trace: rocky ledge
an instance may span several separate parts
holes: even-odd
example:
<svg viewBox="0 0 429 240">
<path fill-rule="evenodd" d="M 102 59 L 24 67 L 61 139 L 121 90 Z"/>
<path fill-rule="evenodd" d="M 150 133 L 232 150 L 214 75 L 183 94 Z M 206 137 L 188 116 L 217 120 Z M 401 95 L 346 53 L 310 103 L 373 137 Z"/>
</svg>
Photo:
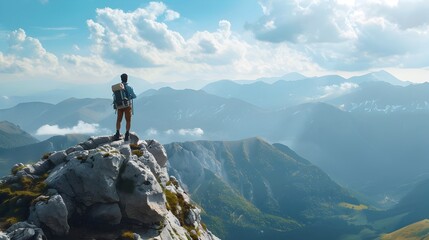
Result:
<svg viewBox="0 0 429 240">
<path fill-rule="evenodd" d="M 218 239 L 201 223 L 200 211 L 174 177 L 169 177 L 166 166 L 167 156 L 164 147 L 155 140 L 139 140 L 137 135 L 131 134 L 130 142 L 115 141 L 109 136 L 93 137 L 84 142 L 65 150 L 46 154 L 35 164 L 17 164 L 11 169 L 12 174 L 0 179 L 0 240 L 7 239 L 15 240 L 40 239 L 206 239 Z"/>
</svg>

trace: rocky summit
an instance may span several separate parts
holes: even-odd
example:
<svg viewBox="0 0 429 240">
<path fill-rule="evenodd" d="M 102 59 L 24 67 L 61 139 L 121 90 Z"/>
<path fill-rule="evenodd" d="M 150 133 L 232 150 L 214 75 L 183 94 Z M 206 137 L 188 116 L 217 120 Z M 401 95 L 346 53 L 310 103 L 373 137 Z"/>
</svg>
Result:
<svg viewBox="0 0 429 240">
<path fill-rule="evenodd" d="M 163 146 L 155 140 L 139 140 L 137 135 L 131 134 L 130 142 L 115 141 L 109 136 L 93 137 L 73 147 L 60 151 L 45 154 L 40 160 L 33 164 L 16 164 L 11 170 L 11 174 L 0 179 L 0 240 L 61 239 L 217 239 L 201 222 L 200 211 L 174 177 L 169 177 L 166 166 L 167 162 L 167 155 Z"/>
</svg>

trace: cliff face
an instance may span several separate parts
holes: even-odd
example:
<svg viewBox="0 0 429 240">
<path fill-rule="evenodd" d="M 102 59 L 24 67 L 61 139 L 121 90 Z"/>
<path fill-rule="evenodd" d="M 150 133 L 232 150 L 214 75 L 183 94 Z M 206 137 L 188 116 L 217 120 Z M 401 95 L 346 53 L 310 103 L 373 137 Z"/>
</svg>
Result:
<svg viewBox="0 0 429 240">
<path fill-rule="evenodd" d="M 37 163 L 28 165 L 18 164 L 12 168 L 12 174 L 0 179 L 0 228 L 6 232 L 0 234 L 0 239 L 197 239 L 218 239 L 201 223 L 200 211 L 193 203 L 174 177 L 169 177 L 166 166 L 167 156 L 163 146 L 154 140 L 142 141 L 136 135 L 132 135 L 130 142 L 114 141 L 108 136 L 92 138 L 66 150 L 45 154 Z"/>
</svg>

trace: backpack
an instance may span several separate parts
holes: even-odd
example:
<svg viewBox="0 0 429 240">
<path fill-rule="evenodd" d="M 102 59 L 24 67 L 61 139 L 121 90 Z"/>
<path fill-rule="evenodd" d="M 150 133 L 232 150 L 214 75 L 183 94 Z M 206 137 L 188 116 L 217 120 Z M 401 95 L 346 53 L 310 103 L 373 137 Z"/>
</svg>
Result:
<svg viewBox="0 0 429 240">
<path fill-rule="evenodd" d="M 129 95 L 126 88 L 123 83 L 117 83 L 119 84 L 112 85 L 113 97 L 113 108 L 117 110 L 118 109 L 122 109 L 131 106 L 131 102 L 129 99 Z"/>
</svg>

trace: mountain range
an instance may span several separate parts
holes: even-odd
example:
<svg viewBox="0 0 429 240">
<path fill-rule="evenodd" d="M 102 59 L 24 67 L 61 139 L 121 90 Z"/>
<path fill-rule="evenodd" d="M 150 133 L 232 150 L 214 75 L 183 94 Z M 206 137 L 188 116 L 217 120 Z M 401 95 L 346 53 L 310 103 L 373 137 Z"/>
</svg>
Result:
<svg viewBox="0 0 429 240">
<path fill-rule="evenodd" d="M 338 239 L 345 233 L 337 230 L 337 226 L 348 226 L 344 216 L 352 216 L 357 213 L 343 206 L 360 206 L 359 201 L 332 180 L 322 171 L 284 145 L 280 144 L 271 145 L 259 137 L 236 141 L 201 141 L 166 144 L 165 148 L 169 157 L 169 171 L 180 181 L 186 185 L 193 198 L 205 211 L 205 220 L 215 234 L 228 239 L 235 239 L 239 237 L 249 239 L 271 239 L 275 238 L 300 239 Z M 357 231 L 363 227 L 357 226 L 350 226 L 346 231 Z M 323 230 L 315 232 L 313 228 L 322 226 Z M 339 225 L 332 226 L 333 221 Z"/>
<path fill-rule="evenodd" d="M 429 116 L 427 111 L 346 111 L 339 106 L 345 103 L 347 96 L 364 96 L 360 99 L 369 99 L 377 94 L 381 98 L 411 107 L 412 99 L 425 99 L 427 84 L 420 84 L 401 87 L 379 82 L 362 83 L 358 90 L 332 100 L 332 105 L 324 103 L 308 103 L 275 110 L 265 109 L 236 98 L 225 98 L 209 94 L 201 90 L 175 90 L 171 88 L 162 88 L 158 90 L 149 90 L 140 95 L 134 102 L 135 109 L 133 119 L 132 130 L 143 136 L 158 138 L 162 143 L 203 139 L 214 140 L 237 140 L 260 135 L 271 142 L 280 142 L 289 146 L 321 168 L 342 185 L 369 196 L 375 204 L 384 205 L 386 197 L 392 199 L 391 204 L 400 199 L 413 184 L 425 178 L 427 164 L 425 160 L 429 152 L 426 147 L 429 143 L 427 138 L 429 126 Z M 72 128 L 81 120 L 91 124 L 98 123 L 98 131 L 113 131 L 116 116 L 110 107 L 111 99 L 68 99 L 57 104 L 35 103 L 20 104 L 13 108 L 0 110 L 0 118 L 20 125 L 23 130 L 33 133 L 44 124 L 56 124 L 60 127 Z"/>
<path fill-rule="evenodd" d="M 331 75 L 319 77 L 313 77 L 309 78 L 296 74 L 282 78 L 273 78 L 277 81 L 263 81 L 249 82 L 225 80 L 214 82 L 207 85 L 202 89 L 208 93 L 227 98 L 236 98 L 253 104 L 263 108 L 274 109 L 282 108 L 304 103 L 321 101 L 326 102 L 343 95 L 347 95 L 354 92 L 359 89 L 361 84 L 372 83 L 385 83 L 397 86 L 406 86 L 410 83 L 400 81 L 392 75 L 384 71 L 380 71 L 360 76 L 352 77 L 347 79 L 336 75 Z"/>
<path fill-rule="evenodd" d="M 1 121 L 0 124 L 0 148 L 8 148 L 26 145 L 38 142 L 39 141 L 25 131 L 24 131 L 18 126 L 7 121 Z"/>
</svg>

